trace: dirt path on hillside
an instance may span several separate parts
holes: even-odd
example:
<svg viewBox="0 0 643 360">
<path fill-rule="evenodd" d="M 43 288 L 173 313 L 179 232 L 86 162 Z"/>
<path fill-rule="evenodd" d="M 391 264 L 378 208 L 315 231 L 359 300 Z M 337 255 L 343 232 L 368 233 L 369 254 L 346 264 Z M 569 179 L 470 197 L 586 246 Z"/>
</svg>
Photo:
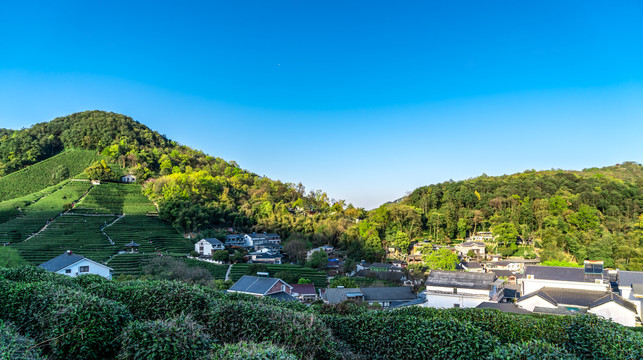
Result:
<svg viewBox="0 0 643 360">
<path fill-rule="evenodd" d="M 114 246 L 115 244 L 112 239 L 105 231 L 106 228 L 111 226 L 118 221 L 124 217 L 126 216 L 124 215 L 116 215 L 117 217 L 115 220 L 108 224 L 101 227 L 100 229 L 102 233 L 106 236 L 110 243 L 110 244 Z"/>
</svg>

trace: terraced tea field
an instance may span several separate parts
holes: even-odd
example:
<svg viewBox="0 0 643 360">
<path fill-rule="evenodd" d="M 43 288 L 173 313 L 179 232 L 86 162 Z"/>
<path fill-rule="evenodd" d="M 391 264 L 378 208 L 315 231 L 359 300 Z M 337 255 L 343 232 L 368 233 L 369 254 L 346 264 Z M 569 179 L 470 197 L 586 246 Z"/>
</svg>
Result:
<svg viewBox="0 0 643 360">
<path fill-rule="evenodd" d="M 5 214 L 5 221 L 0 223 L 0 243 L 8 242 L 13 243 L 22 241 L 32 234 L 37 232 L 51 220 L 63 212 L 65 204 L 74 202 L 78 200 L 90 189 L 91 185 L 89 182 L 83 182 L 67 181 L 56 186 L 28 196 L 0 203 L 0 213 Z"/>
<path fill-rule="evenodd" d="M 50 158 L 28 167 L 0 178 L 0 201 L 12 199 L 38 192 L 52 185 L 52 177 L 56 168 L 61 166 L 67 169 L 70 176 L 82 173 L 91 163 L 101 158 L 95 151 L 87 150 L 70 150 L 61 153 Z"/>
<path fill-rule="evenodd" d="M 133 241 L 141 245 L 138 252 L 147 252 L 160 251 L 183 254 L 187 254 L 195 249 L 191 240 L 186 239 L 168 224 L 162 221 L 157 216 L 137 215 L 127 215 L 111 226 L 107 227 L 105 231 L 112 239 L 120 249 L 123 245 Z"/>
<path fill-rule="evenodd" d="M 141 186 L 137 184 L 105 183 L 94 187 L 89 193 L 73 210 L 74 213 L 105 214 L 149 214 L 156 213 L 156 207 L 146 196 L 142 194 Z"/>
<path fill-rule="evenodd" d="M 64 215 L 55 219 L 43 232 L 28 240 L 13 245 L 29 263 L 37 265 L 61 254 L 67 250 L 71 250 L 98 262 L 103 262 L 117 252 L 115 246 L 111 245 L 107 238 L 100 230 L 102 226 L 115 220 L 115 216 L 86 216 Z"/>
</svg>

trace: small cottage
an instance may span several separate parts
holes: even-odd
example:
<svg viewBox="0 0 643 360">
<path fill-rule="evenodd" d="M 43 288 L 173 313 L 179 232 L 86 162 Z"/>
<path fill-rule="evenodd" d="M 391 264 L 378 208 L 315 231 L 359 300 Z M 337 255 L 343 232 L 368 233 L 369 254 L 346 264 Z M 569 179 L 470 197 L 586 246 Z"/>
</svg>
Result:
<svg viewBox="0 0 643 360">
<path fill-rule="evenodd" d="M 68 250 L 68 251 L 61 255 L 37 266 L 48 271 L 73 277 L 86 274 L 95 274 L 111 280 L 111 273 L 113 269 L 105 265 L 99 263 Z"/>
<path fill-rule="evenodd" d="M 195 244 L 195 252 L 196 252 L 203 256 L 213 256 L 214 251 L 223 250 L 225 249 L 223 243 L 219 240 L 215 238 L 206 238 L 199 241 Z"/>
</svg>

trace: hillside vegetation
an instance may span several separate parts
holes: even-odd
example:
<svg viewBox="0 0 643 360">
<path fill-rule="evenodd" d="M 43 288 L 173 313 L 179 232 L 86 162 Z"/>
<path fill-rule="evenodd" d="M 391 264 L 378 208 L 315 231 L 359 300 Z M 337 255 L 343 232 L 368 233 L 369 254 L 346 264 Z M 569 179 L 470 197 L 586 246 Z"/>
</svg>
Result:
<svg viewBox="0 0 643 360">
<path fill-rule="evenodd" d="M 83 172 L 89 165 L 100 157 L 95 151 L 81 150 L 69 150 L 52 157 L 33 165 L 5 176 L 0 177 L 0 201 L 3 201 L 20 197 L 40 191 L 50 186 L 55 185 L 74 176 Z"/>
<path fill-rule="evenodd" d="M 349 303 L 334 307 L 315 304 L 311 306 L 237 294 L 228 294 L 194 285 L 164 281 L 139 281 L 113 282 L 90 274 L 72 278 L 31 267 L 0 270 L 0 342 L 9 345 L 0 348 L 0 356 L 26 357 L 28 351 L 54 359 L 212 359 L 487 359 L 643 359 L 643 334 L 591 315 L 559 316 L 537 316 L 502 313 L 495 310 L 465 309 L 440 309 L 413 307 L 394 310 L 375 310 Z M 38 343 L 37 347 L 20 346 L 22 337 L 28 337 L 27 344 Z"/>
</svg>

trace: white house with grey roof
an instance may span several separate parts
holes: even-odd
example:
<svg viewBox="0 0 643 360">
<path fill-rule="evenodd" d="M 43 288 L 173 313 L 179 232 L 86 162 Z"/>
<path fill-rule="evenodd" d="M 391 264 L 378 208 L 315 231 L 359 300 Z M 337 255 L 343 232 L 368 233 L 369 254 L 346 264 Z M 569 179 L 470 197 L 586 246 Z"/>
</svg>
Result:
<svg viewBox="0 0 643 360">
<path fill-rule="evenodd" d="M 606 291 L 610 289 L 610 280 L 611 276 L 608 270 L 603 270 L 602 265 L 591 268 L 585 268 L 538 266 L 527 266 L 522 280 L 522 294 L 528 294 L 534 292 L 544 287 L 549 287 L 597 291 Z"/>
<path fill-rule="evenodd" d="M 68 250 L 67 252 L 42 264 L 37 266 L 48 271 L 73 277 L 86 274 L 95 274 L 111 280 L 111 273 L 113 269 L 105 265 L 99 263 Z"/>
<path fill-rule="evenodd" d="M 610 291 L 602 290 L 590 290 L 567 288 L 543 287 L 536 291 L 523 296 L 516 301 L 516 305 L 522 309 L 535 313 L 561 315 L 571 315 L 579 313 L 589 313 L 606 318 L 623 325 L 628 326 L 635 326 L 638 315 L 636 306 L 622 297 Z"/>
<path fill-rule="evenodd" d="M 206 256 L 212 256 L 215 251 L 221 250 L 225 250 L 224 244 L 219 240 L 215 238 L 205 238 L 195 243 L 195 251 L 201 255 Z"/>
<path fill-rule="evenodd" d="M 297 300 L 291 296 L 292 286 L 291 286 L 282 280 L 277 278 L 270 278 L 244 275 L 227 291 L 230 292 L 242 293 L 256 296 L 265 297 L 263 296 L 274 297 L 283 300 L 289 299 L 291 298 Z"/>
<path fill-rule="evenodd" d="M 618 287 L 621 296 L 634 304 L 637 308 L 637 312 L 640 318 L 643 320 L 642 306 L 643 300 L 643 272 L 637 271 L 619 271 L 618 276 Z"/>
<path fill-rule="evenodd" d="M 503 280 L 497 279 L 494 273 L 459 272 L 453 271 L 432 270 L 428 276 L 425 283 L 426 287 L 425 293 L 426 297 L 426 302 L 422 305 L 426 307 L 443 308 L 475 308 L 483 302 L 498 302 L 502 294 Z"/>
</svg>

